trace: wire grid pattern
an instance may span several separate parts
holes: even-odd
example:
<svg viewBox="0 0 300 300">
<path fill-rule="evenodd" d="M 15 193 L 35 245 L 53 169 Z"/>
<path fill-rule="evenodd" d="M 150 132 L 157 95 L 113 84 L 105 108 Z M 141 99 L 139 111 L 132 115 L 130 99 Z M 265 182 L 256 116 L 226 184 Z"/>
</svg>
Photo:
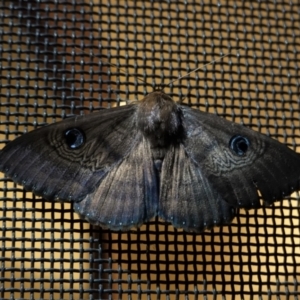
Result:
<svg viewBox="0 0 300 300">
<path fill-rule="evenodd" d="M 276 139 L 299 151 L 299 61 L 300 6 L 298 1 L 141 1 L 60 1 L 0 0 L 0 98 L 0 137 L 1 147 L 23 133 L 74 114 L 88 114 L 102 107 L 112 107 L 140 99 L 155 88 L 165 86 L 165 91 L 175 99 L 205 111 L 215 113 L 232 121 L 239 122 Z M 71 204 L 48 202 L 25 191 L 0 174 L 0 246 L 0 299 L 300 299 L 299 277 L 300 267 L 298 193 L 273 206 L 256 210 L 240 211 L 232 224 L 198 234 L 186 233 L 158 220 L 154 220 L 138 229 L 127 232 L 113 232 L 90 225 L 75 214 Z M 225 54 L 229 55 L 176 82 L 169 84 L 173 79 L 184 75 L 201 65 L 212 62 Z"/>
</svg>

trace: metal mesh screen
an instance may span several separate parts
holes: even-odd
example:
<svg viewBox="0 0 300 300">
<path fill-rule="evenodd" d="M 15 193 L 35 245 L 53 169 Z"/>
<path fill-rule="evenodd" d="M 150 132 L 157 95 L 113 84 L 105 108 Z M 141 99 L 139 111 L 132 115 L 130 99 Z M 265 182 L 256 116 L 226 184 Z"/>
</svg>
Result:
<svg viewBox="0 0 300 300">
<path fill-rule="evenodd" d="M 235 122 L 241 122 L 253 129 L 269 135 L 296 150 L 300 151 L 299 127 L 300 5 L 298 1 L 130 1 L 50 1 L 0 0 L 0 98 L 0 138 L 1 146 L 25 132 L 47 123 L 58 121 L 71 114 L 87 114 L 99 108 L 126 104 L 130 100 L 137 100 L 163 84 L 168 85 L 165 90 L 174 100 L 181 101 L 201 110 L 215 113 Z M 90 225 L 75 214 L 70 204 L 48 202 L 25 191 L 1 174 L 0 181 L 0 299 L 278 299 L 299 299 L 300 248 L 298 193 L 272 207 L 247 211 L 241 210 L 231 225 L 198 234 L 186 233 L 156 219 L 131 232 L 117 233 Z M 230 55 L 169 86 L 170 81 L 226 54 Z"/>
</svg>

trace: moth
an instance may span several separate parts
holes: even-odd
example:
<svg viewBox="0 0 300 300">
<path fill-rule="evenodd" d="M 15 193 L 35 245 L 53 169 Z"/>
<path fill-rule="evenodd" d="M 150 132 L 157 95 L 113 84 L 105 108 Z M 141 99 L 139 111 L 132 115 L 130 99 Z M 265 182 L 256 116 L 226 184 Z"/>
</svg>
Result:
<svg viewBox="0 0 300 300">
<path fill-rule="evenodd" d="M 89 115 L 72 117 L 57 123 L 43 127 L 23 135 L 10 142 L 0 153 L 0 170 L 26 189 L 49 200 L 71 201 L 79 214 L 90 222 L 114 230 L 127 230 L 139 226 L 156 216 L 186 231 L 199 232 L 217 225 L 228 224 L 234 218 L 237 208 L 260 208 L 260 194 L 267 205 L 282 199 L 299 188 L 300 166 L 300 155 L 273 139 L 235 123 L 230 122 L 218 116 L 177 104 L 168 95 L 161 91 L 156 91 L 149 94 L 140 102 L 120 107 L 102 110 Z"/>
</svg>

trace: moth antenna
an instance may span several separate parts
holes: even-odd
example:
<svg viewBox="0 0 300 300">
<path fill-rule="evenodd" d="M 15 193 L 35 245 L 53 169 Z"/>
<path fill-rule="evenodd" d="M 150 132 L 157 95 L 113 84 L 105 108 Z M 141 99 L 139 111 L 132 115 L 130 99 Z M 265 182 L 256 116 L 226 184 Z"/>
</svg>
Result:
<svg viewBox="0 0 300 300">
<path fill-rule="evenodd" d="M 123 69 L 116 65 L 112 63 L 107 61 L 107 60 L 101 58 L 101 62 L 102 61 L 109 65 L 114 67 L 118 70 L 125 75 L 131 76 L 135 76 L 135 77 L 138 81 L 142 82 L 147 85 L 149 85 L 148 83 L 139 76 L 135 75 L 133 75 L 127 72 Z M 75 47 L 75 49 L 77 49 L 81 51 L 82 53 L 89 54 L 78 47 Z M 97 56 L 95 55 L 92 53 L 93 56 Z"/>
<path fill-rule="evenodd" d="M 181 79 L 189 77 L 191 74 L 196 72 L 201 69 L 203 69 L 203 68 L 216 62 L 221 60 L 226 57 L 230 55 L 230 53 L 227 54 L 222 56 L 217 59 L 210 62 L 199 67 L 198 67 L 190 72 L 173 80 L 164 86 L 161 90 L 163 91 L 165 87 L 169 86 L 175 82 L 178 81 L 182 80 Z"/>
</svg>

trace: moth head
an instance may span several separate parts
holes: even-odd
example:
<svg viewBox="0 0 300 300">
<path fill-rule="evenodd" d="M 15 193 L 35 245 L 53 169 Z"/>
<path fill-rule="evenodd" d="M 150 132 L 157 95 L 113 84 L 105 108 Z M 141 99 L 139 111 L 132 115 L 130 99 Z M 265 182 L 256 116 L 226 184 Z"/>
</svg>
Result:
<svg viewBox="0 0 300 300">
<path fill-rule="evenodd" d="M 140 129 L 144 136 L 148 138 L 152 146 L 166 146 L 171 143 L 176 141 L 182 139 L 183 135 L 182 120 L 182 112 L 178 105 L 172 100 L 172 98 L 161 91 L 156 91 L 146 96 L 138 105 L 137 122 L 138 128 Z"/>
</svg>

